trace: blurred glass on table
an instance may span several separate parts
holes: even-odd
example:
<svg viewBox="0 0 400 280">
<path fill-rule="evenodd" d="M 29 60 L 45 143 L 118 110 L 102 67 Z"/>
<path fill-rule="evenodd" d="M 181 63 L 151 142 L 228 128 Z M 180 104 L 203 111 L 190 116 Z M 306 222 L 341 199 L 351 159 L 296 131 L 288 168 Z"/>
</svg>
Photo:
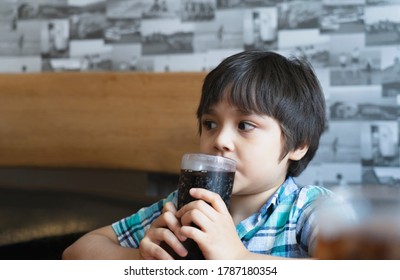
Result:
<svg viewBox="0 0 400 280">
<path fill-rule="evenodd" d="M 318 259 L 339 260 L 373 260 L 400 259 L 400 190 L 395 188 L 382 186 L 366 187 L 358 187 L 348 186 L 332 190 L 337 194 L 337 197 L 326 199 L 319 201 L 319 205 L 318 216 L 320 228 L 315 257 Z"/>
</svg>

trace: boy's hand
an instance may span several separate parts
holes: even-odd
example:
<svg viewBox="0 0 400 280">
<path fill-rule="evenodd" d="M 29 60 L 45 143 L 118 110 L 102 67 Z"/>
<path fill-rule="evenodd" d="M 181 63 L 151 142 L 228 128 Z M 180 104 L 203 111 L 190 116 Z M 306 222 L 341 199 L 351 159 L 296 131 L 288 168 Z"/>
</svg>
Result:
<svg viewBox="0 0 400 280">
<path fill-rule="evenodd" d="M 229 212 L 222 198 L 216 193 L 200 188 L 194 188 L 190 190 L 190 195 L 194 198 L 199 200 L 194 201 L 184 206 L 176 213 L 176 217 L 181 219 L 181 224 L 180 233 L 186 237 L 192 239 L 198 244 L 206 259 L 243 259 L 247 251 L 237 234 L 235 225 Z M 192 227 L 192 223 L 196 224 L 200 228 Z"/>
<path fill-rule="evenodd" d="M 163 213 L 153 222 L 140 243 L 139 248 L 142 257 L 147 260 L 154 259 L 173 259 L 171 255 L 166 252 L 160 245 L 163 241 L 169 245 L 177 254 L 183 257 L 187 254 L 187 250 L 183 246 L 181 242 L 178 238 L 179 235 L 182 240 L 185 240 L 185 238 L 179 234 L 181 226 L 179 219 L 176 218 L 176 209 L 173 203 L 169 202 L 165 204 L 163 209 Z"/>
</svg>

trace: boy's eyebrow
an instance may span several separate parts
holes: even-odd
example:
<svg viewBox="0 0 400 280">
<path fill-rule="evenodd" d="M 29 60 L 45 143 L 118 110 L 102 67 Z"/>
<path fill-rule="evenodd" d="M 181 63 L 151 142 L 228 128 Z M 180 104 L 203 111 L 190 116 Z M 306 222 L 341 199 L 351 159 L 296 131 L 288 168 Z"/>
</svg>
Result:
<svg viewBox="0 0 400 280">
<path fill-rule="evenodd" d="M 216 114 L 215 110 L 213 108 L 209 108 L 203 112 L 203 115 L 207 114 L 212 115 Z"/>
<path fill-rule="evenodd" d="M 255 112 L 241 109 L 238 108 L 234 110 L 237 111 L 239 114 L 247 116 L 256 115 L 257 115 Z"/>
<path fill-rule="evenodd" d="M 246 116 L 257 115 L 255 112 L 244 110 L 236 107 L 234 110 L 235 111 L 239 114 L 242 115 Z M 216 115 L 217 114 L 216 110 L 212 107 L 211 107 L 204 111 L 203 115 L 206 114 L 212 115 Z"/>
</svg>

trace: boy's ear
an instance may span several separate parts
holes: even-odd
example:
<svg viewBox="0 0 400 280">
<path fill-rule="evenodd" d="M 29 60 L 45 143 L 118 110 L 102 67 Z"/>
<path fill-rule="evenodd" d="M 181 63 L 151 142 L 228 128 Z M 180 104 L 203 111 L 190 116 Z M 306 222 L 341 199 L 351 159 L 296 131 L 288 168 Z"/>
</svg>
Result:
<svg viewBox="0 0 400 280">
<path fill-rule="evenodd" d="M 295 150 L 290 152 L 289 159 L 295 161 L 301 160 L 306 153 L 307 153 L 309 146 L 304 144 Z"/>
</svg>

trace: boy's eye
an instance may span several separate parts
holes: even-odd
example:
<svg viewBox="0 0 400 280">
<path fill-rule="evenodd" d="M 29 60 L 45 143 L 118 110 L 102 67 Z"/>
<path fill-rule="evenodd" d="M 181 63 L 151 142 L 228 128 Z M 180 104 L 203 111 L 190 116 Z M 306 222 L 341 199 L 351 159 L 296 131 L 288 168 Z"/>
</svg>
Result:
<svg viewBox="0 0 400 280">
<path fill-rule="evenodd" d="M 208 130 L 210 130 L 216 127 L 216 123 L 212 121 L 208 120 L 204 120 L 202 123 L 203 127 Z"/>
<path fill-rule="evenodd" d="M 240 122 L 238 126 L 239 129 L 243 131 L 249 131 L 255 128 L 255 126 L 247 122 Z"/>
</svg>

